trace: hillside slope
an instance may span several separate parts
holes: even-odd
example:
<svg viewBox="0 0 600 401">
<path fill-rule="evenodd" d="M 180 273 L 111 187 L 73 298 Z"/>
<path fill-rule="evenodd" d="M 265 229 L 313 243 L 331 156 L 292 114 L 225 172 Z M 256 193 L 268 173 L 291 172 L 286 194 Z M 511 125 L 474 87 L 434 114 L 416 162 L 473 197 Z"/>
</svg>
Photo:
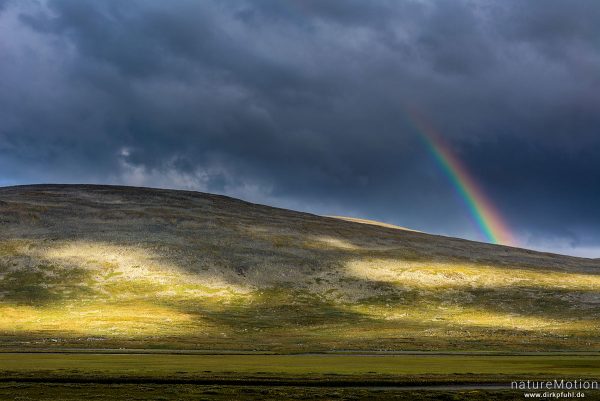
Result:
<svg viewBox="0 0 600 401">
<path fill-rule="evenodd" d="M 0 188 L 0 347 L 147 347 L 290 351 L 310 351 L 342 349 L 387 350 L 443 349 L 485 350 L 540 350 L 563 349 L 600 350 L 600 261 L 541 253 L 313 215 L 253 204 L 221 196 L 192 192 L 124 187 L 69 185 L 43 185 Z"/>
</svg>

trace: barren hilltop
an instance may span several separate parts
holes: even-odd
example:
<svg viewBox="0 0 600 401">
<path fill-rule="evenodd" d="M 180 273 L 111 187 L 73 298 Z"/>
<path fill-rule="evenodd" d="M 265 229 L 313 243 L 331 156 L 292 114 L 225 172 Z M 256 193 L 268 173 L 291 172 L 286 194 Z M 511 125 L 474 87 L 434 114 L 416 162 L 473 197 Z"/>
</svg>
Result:
<svg viewBox="0 0 600 401">
<path fill-rule="evenodd" d="M 112 186 L 70 185 L 39 185 L 0 188 L 0 347 L 170 348 L 291 352 L 338 350 L 396 351 L 411 350 L 600 350 L 600 261 L 557 255 L 432 235 L 358 220 L 343 220 L 254 204 L 227 197 L 195 192 Z"/>
</svg>

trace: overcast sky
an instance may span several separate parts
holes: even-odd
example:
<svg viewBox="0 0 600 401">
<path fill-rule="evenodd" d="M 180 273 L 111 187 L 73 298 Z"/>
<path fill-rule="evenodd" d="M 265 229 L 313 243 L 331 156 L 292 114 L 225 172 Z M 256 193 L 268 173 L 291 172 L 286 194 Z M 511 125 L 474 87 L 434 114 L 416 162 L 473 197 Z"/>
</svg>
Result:
<svg viewBox="0 0 600 401">
<path fill-rule="evenodd" d="M 375 219 L 430 232 L 479 240 L 483 239 L 462 201 L 415 131 L 405 110 L 416 107 L 432 123 L 502 215 L 521 246 L 600 258 L 600 1 L 556 0 L 439 1 L 289 0 L 224 1 L 168 0 L 0 0 L 0 185 L 55 182 L 108 183 L 189 189 L 226 194 L 251 201 L 323 214 L 348 215 Z"/>
</svg>

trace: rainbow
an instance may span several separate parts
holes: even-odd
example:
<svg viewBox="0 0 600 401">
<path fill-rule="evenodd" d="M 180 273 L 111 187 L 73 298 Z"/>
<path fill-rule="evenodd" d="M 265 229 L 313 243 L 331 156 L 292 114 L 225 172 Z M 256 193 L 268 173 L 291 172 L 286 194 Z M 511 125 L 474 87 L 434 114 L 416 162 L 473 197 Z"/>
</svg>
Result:
<svg viewBox="0 0 600 401">
<path fill-rule="evenodd" d="M 465 203 L 476 224 L 487 241 L 495 244 L 514 245 L 516 241 L 498 212 L 494 206 L 487 198 L 460 161 L 455 156 L 433 127 L 412 110 L 409 114 L 412 123 L 419 133 L 421 138 L 442 170 Z"/>
</svg>

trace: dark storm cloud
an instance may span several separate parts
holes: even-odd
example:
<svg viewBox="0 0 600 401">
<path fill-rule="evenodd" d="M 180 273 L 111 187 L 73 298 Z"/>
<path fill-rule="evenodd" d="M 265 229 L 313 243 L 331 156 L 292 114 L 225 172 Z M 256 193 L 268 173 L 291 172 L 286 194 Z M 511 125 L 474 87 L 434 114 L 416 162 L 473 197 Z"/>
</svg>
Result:
<svg viewBox="0 0 600 401">
<path fill-rule="evenodd" d="M 600 3 L 593 1 L 564 2 L 480 1 L 234 1 L 50 0 L 46 2 L 0 2 L 0 166 L 4 182 L 63 181 L 111 182 L 217 191 L 258 201 L 326 213 L 347 213 L 376 218 L 435 232 L 479 238 L 464 208 L 420 141 L 406 110 L 416 108 L 430 119 L 505 216 L 524 245 L 574 252 L 600 248 L 600 157 L 600 112 Z"/>
</svg>

